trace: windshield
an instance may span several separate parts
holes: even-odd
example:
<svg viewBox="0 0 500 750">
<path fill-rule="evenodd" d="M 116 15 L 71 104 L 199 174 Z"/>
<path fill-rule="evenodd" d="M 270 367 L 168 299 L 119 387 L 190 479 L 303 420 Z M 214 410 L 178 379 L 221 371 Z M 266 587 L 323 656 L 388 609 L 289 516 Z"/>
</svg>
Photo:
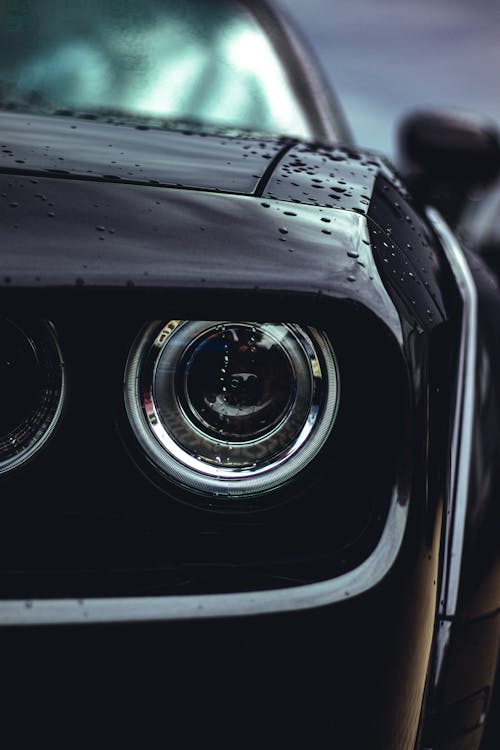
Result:
<svg viewBox="0 0 500 750">
<path fill-rule="evenodd" d="M 0 108 L 42 113 L 69 110 L 79 113 L 115 113 L 143 119 L 153 118 L 174 119 L 239 127 L 307 138 L 310 134 L 306 120 L 289 84 L 286 73 L 269 40 L 251 14 L 236 2 L 225 0 L 41 0 L 2 0 L 2 23 L 0 27 Z"/>
</svg>

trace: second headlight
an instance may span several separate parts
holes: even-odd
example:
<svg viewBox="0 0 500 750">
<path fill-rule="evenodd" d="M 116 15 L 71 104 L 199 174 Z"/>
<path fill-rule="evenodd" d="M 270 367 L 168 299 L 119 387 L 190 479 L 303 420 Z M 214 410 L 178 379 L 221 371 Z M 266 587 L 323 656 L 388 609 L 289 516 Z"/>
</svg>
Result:
<svg viewBox="0 0 500 750">
<path fill-rule="evenodd" d="M 267 492 L 290 480 L 314 458 L 330 434 L 338 408 L 339 382 L 336 358 L 326 336 L 316 329 L 292 323 L 261 323 L 242 321 L 170 321 L 150 323 L 136 340 L 128 361 L 125 376 L 125 403 L 131 426 L 143 450 L 159 472 L 184 487 L 209 495 L 244 496 Z"/>
</svg>

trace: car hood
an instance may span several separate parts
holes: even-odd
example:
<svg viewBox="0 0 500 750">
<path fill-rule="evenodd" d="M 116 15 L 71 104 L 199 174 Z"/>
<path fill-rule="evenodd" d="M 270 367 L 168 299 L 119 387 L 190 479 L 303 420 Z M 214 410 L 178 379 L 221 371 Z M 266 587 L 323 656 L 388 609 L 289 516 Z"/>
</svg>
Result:
<svg viewBox="0 0 500 750">
<path fill-rule="evenodd" d="M 171 187 L 180 187 L 249 195 L 254 193 L 273 161 L 286 146 L 283 142 L 269 140 L 255 141 L 244 137 L 238 138 L 177 131 L 109 123 L 64 116 L 47 116 L 0 112 L 0 172 L 113 182 Z"/>
<path fill-rule="evenodd" d="M 367 224 L 371 207 L 384 201 L 385 188 L 398 182 L 379 158 L 365 152 L 286 141 L 260 141 L 247 137 L 225 137 L 153 129 L 146 132 L 133 127 L 60 116 L 48 117 L 0 113 L 0 222 L 3 244 L 0 287 L 48 289 L 77 286 L 89 289 L 134 287 L 164 290 L 219 290 L 326 295 L 333 289 L 337 298 L 357 299 L 376 312 L 380 305 L 385 308 L 385 290 L 376 281 L 378 277 Z M 388 208 L 392 212 L 377 219 L 390 231 L 405 217 L 399 204 L 404 193 L 394 187 L 395 197 Z M 405 261 L 414 277 L 420 272 L 407 257 Z M 390 324 L 398 328 L 396 317 Z"/>
</svg>

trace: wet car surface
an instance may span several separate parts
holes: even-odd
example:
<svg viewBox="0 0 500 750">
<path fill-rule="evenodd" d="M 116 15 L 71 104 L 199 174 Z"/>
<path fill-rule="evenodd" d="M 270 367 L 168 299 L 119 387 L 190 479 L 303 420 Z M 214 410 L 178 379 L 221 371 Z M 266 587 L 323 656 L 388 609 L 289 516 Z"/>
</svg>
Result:
<svg viewBox="0 0 500 750">
<path fill-rule="evenodd" d="M 334 100 L 326 106 L 310 62 L 285 24 L 262 2 L 254 18 L 271 35 L 306 133 L 272 122 L 267 132 L 255 133 L 255 123 L 177 121 L 167 115 L 89 104 L 48 108 L 46 101 L 65 66 L 31 67 L 8 92 L 0 117 L 0 217 L 2 237 L 2 377 L 13 397 L 4 399 L 0 476 L 3 497 L 0 620 L 13 704 L 41 702 L 47 674 L 55 678 L 57 705 L 78 715 L 82 705 L 112 698 L 109 705 L 161 706 L 155 717 L 190 747 L 217 737 L 238 744 L 242 730 L 254 743 L 392 749 L 479 747 L 494 678 L 499 628 L 497 461 L 500 419 L 497 381 L 499 285 L 480 255 L 463 248 L 437 211 L 413 195 L 383 157 L 354 147 Z M 26 99 L 25 80 L 38 82 L 44 97 Z M 301 99 L 296 76 L 309 84 Z"/>
</svg>

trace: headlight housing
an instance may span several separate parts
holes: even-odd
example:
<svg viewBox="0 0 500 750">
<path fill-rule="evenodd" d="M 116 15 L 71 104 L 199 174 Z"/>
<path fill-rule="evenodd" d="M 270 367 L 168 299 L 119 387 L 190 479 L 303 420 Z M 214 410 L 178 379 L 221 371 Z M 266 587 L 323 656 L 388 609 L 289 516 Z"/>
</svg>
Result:
<svg viewBox="0 0 500 750">
<path fill-rule="evenodd" d="M 315 457 L 329 436 L 337 413 L 339 397 L 339 379 L 337 362 L 329 341 L 321 331 L 293 323 L 274 323 L 170 320 L 153 322 L 136 338 L 127 363 L 125 377 L 125 404 L 132 429 L 143 450 L 159 472 L 176 483 L 202 494 L 234 496 L 255 495 L 271 491 L 293 478 Z"/>
</svg>

